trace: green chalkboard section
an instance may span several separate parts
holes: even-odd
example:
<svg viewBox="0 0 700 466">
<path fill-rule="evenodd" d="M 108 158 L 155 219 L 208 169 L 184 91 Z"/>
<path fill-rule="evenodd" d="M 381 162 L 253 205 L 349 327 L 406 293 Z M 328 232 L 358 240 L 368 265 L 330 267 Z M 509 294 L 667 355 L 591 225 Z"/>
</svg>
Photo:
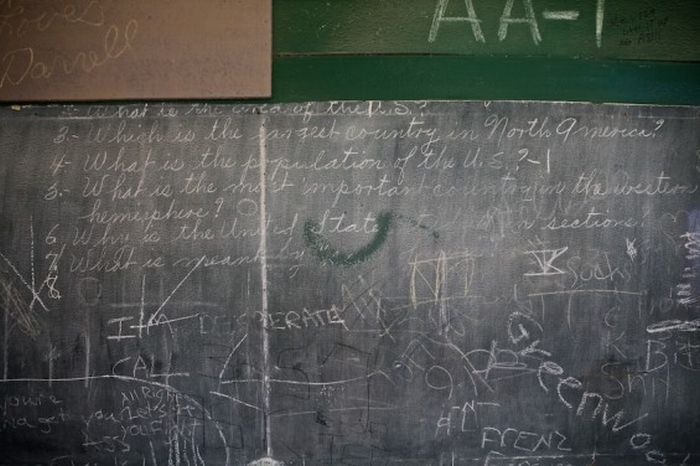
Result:
<svg viewBox="0 0 700 466">
<path fill-rule="evenodd" d="M 700 42 L 699 3 L 695 1 L 654 2 L 649 0 L 586 1 L 524 0 L 416 0 L 358 1 L 276 0 L 273 5 L 273 102 L 334 99 L 523 99 L 672 104 L 700 104 Z M 528 5 L 533 5 L 529 23 L 507 22 L 528 17 Z M 468 21 L 470 4 L 478 23 Z M 510 2 L 513 8 L 503 15 Z"/>
<path fill-rule="evenodd" d="M 474 55 L 516 55 L 632 59 L 674 61 L 697 61 L 700 57 L 697 40 L 700 29 L 697 19 L 700 6 L 693 0 L 662 2 L 651 0 L 588 0 L 584 1 L 528 0 L 394 0 L 387 1 L 363 0 L 355 1 L 279 0 L 274 3 L 275 13 L 275 50 L 281 54 L 375 53 L 450 53 Z"/>
</svg>

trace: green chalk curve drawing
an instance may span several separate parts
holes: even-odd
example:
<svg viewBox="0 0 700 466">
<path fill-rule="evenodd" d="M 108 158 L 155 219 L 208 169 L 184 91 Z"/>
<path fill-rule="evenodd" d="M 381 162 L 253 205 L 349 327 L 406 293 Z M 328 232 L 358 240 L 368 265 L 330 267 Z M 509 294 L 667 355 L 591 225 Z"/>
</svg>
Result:
<svg viewBox="0 0 700 466">
<path fill-rule="evenodd" d="M 351 266 L 365 261 L 375 252 L 380 248 L 386 239 L 394 218 L 393 214 L 387 211 L 379 214 L 376 219 L 377 229 L 374 238 L 367 244 L 361 248 L 353 252 L 346 252 L 333 247 L 330 243 L 323 235 L 318 232 L 320 229 L 318 224 L 314 220 L 306 219 L 304 226 L 304 237 L 306 244 L 316 255 L 321 261 L 342 266 Z"/>
</svg>

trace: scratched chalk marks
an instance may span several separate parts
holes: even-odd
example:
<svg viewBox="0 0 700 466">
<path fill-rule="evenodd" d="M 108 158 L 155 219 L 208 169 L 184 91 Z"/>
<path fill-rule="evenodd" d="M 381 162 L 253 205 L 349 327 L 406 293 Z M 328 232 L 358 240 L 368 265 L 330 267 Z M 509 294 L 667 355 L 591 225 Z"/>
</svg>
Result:
<svg viewBox="0 0 700 466">
<path fill-rule="evenodd" d="M 555 266 L 554 261 L 568 250 L 568 246 L 556 249 L 527 250 L 526 253 L 531 255 L 537 262 L 537 267 L 532 271 L 524 273 L 527 276 L 545 276 L 563 274 L 567 272 Z"/>
<path fill-rule="evenodd" d="M 0 249 L 0 451 L 8 464 L 181 466 L 270 464 L 573 465 L 700 464 L 698 437 L 700 358 L 700 181 L 694 168 L 700 146 L 699 108 L 523 102 L 384 102 L 375 101 L 240 105 L 206 103 L 56 106 L 20 110 L 0 109 Z M 447 28 L 463 27 L 478 41 L 523 33 L 546 41 L 545 23 L 587 21 L 594 42 L 597 22 L 590 9 L 505 0 L 502 23 L 490 28 L 481 21 L 479 2 L 439 0 L 433 22 L 437 41 Z"/>
</svg>

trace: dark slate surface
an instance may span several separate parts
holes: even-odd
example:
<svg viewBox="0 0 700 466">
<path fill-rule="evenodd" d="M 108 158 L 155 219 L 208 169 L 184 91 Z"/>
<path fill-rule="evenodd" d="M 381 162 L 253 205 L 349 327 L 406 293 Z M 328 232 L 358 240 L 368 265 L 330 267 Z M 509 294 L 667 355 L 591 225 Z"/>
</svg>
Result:
<svg viewBox="0 0 700 466">
<path fill-rule="evenodd" d="M 698 108 L 519 102 L 318 102 L 277 106 L 184 104 L 5 108 L 0 111 L 0 378 L 0 465 L 241 465 L 267 456 L 287 464 L 578 465 L 700 464 L 700 397 L 697 390 L 700 361 L 700 138 Z"/>
</svg>

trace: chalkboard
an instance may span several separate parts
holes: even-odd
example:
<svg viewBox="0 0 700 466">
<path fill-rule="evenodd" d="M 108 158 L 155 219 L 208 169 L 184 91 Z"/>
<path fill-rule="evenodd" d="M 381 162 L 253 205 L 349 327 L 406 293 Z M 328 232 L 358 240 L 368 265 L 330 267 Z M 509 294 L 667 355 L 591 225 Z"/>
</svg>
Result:
<svg viewBox="0 0 700 466">
<path fill-rule="evenodd" d="M 700 377 L 700 108 L 529 102 L 474 102 L 374 101 L 241 105 L 199 103 L 28 107 L 0 109 L 0 304 L 1 310 L 0 465 L 238 465 L 249 464 L 578 465 L 700 464 Z"/>
<path fill-rule="evenodd" d="M 0 4 L 0 101 L 20 102 L 33 101 L 83 101 L 113 99 L 159 99 L 257 97 L 269 97 L 271 82 L 271 0 L 249 0 L 201 1 L 195 9 L 188 0 L 168 0 L 167 4 L 134 0 L 90 0 L 24 1 L 2 0 Z"/>
</svg>

